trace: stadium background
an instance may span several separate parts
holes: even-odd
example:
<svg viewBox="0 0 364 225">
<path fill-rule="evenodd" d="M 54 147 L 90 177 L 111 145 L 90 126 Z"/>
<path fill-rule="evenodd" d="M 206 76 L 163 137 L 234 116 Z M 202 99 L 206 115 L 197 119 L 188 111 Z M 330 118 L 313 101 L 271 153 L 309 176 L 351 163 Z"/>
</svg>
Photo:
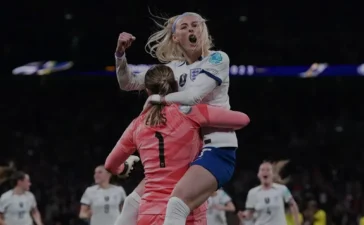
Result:
<svg viewBox="0 0 364 225">
<path fill-rule="evenodd" d="M 300 3 L 284 1 L 276 2 L 269 1 L 217 2 L 203 0 L 178 2 L 162 1 L 117 1 L 99 2 L 65 1 L 55 4 L 49 0 L 23 2 L 21 7 L 14 1 L 8 1 L 2 13 L 5 22 L 3 28 L 3 58 L 0 77 L 1 160 L 4 165 L 9 160 L 14 160 L 18 168 L 30 173 L 33 183 L 32 190 L 36 197 L 46 224 L 81 224 L 77 219 L 80 198 L 86 186 L 92 183 L 93 168 L 103 161 L 127 125 L 140 111 L 145 99 L 144 93 L 130 93 L 119 91 L 115 76 L 104 76 L 102 72 L 97 72 L 92 76 L 80 75 L 86 72 L 103 71 L 114 64 L 113 53 L 119 31 L 128 31 L 138 38 L 128 53 L 129 62 L 135 64 L 149 64 L 157 62 L 144 52 L 144 45 L 148 36 L 155 29 L 149 15 L 148 5 L 154 14 L 170 16 L 187 11 L 196 11 L 207 17 L 209 29 L 215 40 L 216 48 L 227 52 L 233 65 L 278 66 L 305 65 L 308 69 L 315 61 L 320 63 L 358 65 L 363 62 L 363 31 L 359 29 L 364 21 L 360 2 L 353 1 L 348 4 L 329 4 L 325 1 Z M 238 133 L 240 147 L 238 153 L 238 166 L 234 178 L 225 189 L 233 198 L 239 210 L 243 209 L 247 191 L 257 183 L 256 174 L 259 163 L 265 159 L 292 159 L 284 173 L 293 177 L 289 185 L 304 213 L 308 199 L 316 199 L 328 215 L 328 224 L 345 225 L 357 224 L 363 212 L 363 142 L 362 133 L 364 124 L 363 103 L 363 79 L 344 72 L 335 77 L 299 78 L 299 73 L 293 73 L 288 77 L 278 77 L 279 71 L 274 77 L 267 74 L 263 77 L 234 76 L 231 80 L 230 96 L 232 109 L 245 111 L 251 118 L 251 125 Z M 11 70 L 26 63 L 43 60 L 73 61 L 74 65 L 70 70 L 45 76 L 13 76 Z M 118 181 L 129 193 L 141 178 L 142 170 L 140 165 L 129 180 Z M 236 218 L 232 213 L 230 220 L 233 225 Z M 5 184 L 0 187 L 4 190 L 9 187 Z"/>
</svg>

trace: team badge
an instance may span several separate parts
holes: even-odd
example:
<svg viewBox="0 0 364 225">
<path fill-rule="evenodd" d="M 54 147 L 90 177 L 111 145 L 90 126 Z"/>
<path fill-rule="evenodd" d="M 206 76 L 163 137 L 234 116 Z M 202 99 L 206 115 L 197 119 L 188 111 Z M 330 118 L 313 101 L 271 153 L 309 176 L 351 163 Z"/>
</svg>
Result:
<svg viewBox="0 0 364 225">
<path fill-rule="evenodd" d="M 209 59 L 209 63 L 216 65 L 221 63 L 222 61 L 222 57 L 221 53 L 217 52 L 216 52 L 212 54 Z"/>
<path fill-rule="evenodd" d="M 264 199 L 266 204 L 269 204 L 270 200 L 269 198 L 266 198 Z"/>
<path fill-rule="evenodd" d="M 190 77 L 191 81 L 194 81 L 196 78 L 200 73 L 202 69 L 200 68 L 194 68 L 196 69 L 191 69 L 190 72 Z"/>
<path fill-rule="evenodd" d="M 106 202 L 109 201 L 109 196 L 105 196 L 104 199 Z"/>
<path fill-rule="evenodd" d="M 20 209 L 21 207 L 22 209 L 24 205 L 23 202 L 19 202 Z"/>
<path fill-rule="evenodd" d="M 186 84 L 187 75 L 185 72 L 184 74 L 180 75 L 179 80 L 179 86 L 182 87 Z"/>
</svg>

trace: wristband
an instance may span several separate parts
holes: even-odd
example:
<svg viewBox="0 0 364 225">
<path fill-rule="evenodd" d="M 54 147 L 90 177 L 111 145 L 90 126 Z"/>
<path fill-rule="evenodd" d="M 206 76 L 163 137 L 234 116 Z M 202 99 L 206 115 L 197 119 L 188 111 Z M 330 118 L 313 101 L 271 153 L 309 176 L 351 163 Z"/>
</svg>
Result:
<svg viewBox="0 0 364 225">
<path fill-rule="evenodd" d="M 118 58 L 122 58 L 123 57 L 125 53 L 115 52 L 115 56 Z"/>
</svg>

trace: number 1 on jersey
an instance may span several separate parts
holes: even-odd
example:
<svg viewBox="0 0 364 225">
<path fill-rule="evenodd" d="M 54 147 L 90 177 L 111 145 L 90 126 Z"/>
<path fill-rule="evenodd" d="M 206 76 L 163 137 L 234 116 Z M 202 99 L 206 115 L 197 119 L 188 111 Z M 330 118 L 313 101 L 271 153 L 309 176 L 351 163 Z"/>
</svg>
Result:
<svg viewBox="0 0 364 225">
<path fill-rule="evenodd" d="M 159 132 L 155 132 L 155 136 L 158 140 L 159 144 L 159 153 L 160 167 L 163 168 L 165 167 L 165 163 L 164 148 L 164 139 L 161 133 Z"/>
</svg>

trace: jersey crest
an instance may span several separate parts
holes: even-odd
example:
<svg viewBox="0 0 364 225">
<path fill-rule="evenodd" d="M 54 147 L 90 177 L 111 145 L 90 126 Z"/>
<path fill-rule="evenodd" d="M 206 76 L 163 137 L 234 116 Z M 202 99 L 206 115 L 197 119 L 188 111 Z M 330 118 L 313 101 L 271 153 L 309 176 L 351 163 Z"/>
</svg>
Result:
<svg viewBox="0 0 364 225">
<path fill-rule="evenodd" d="M 216 65 L 221 63 L 223 59 L 221 54 L 218 52 L 216 52 L 212 54 L 209 59 L 209 63 L 214 64 L 212 65 Z"/>
<path fill-rule="evenodd" d="M 200 68 L 194 68 L 196 69 L 191 69 L 190 72 L 190 77 L 191 81 L 194 81 L 196 78 L 200 73 L 202 69 Z"/>
<path fill-rule="evenodd" d="M 184 72 L 181 76 L 180 74 L 179 81 L 179 86 L 182 87 L 186 84 L 187 76 L 186 72 L 185 74 Z"/>
</svg>

